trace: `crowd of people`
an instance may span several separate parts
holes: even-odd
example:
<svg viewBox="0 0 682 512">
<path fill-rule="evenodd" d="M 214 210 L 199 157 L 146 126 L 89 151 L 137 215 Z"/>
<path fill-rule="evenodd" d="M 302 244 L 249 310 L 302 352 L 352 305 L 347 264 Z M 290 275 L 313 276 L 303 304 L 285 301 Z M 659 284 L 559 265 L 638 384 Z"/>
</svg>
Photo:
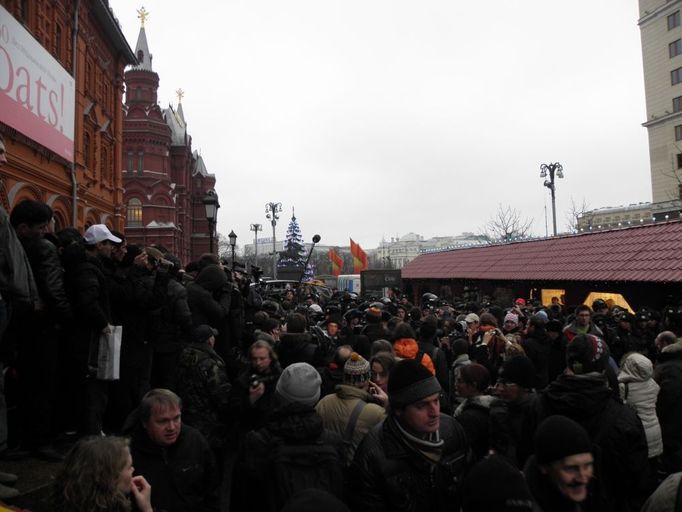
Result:
<svg viewBox="0 0 682 512">
<path fill-rule="evenodd" d="M 71 228 L 51 234 L 52 211 L 46 203 L 24 199 L 8 215 L 0 208 L 0 372 L 0 452 L 0 458 L 21 452 L 62 464 L 51 491 L 51 511 L 272 511 L 289 510 L 502 511 L 673 511 L 682 491 L 682 311 L 679 304 L 630 311 L 599 299 L 592 304 L 570 307 L 520 298 L 508 304 L 486 296 L 475 302 L 426 293 L 416 301 L 396 290 L 379 301 L 304 285 L 267 294 L 241 264 L 226 265 L 210 253 L 184 267 L 163 246 L 143 247 L 128 245 L 124 235 L 97 223 L 81 233 Z M 122 327 L 117 378 L 103 376 L 100 338 Z M 15 475 L 0 472 L 0 499 L 16 498 Z M 65 457 L 55 446 L 55 439 L 68 433 L 75 442 Z M 13 411 L 8 420 L 4 388 Z"/>
</svg>

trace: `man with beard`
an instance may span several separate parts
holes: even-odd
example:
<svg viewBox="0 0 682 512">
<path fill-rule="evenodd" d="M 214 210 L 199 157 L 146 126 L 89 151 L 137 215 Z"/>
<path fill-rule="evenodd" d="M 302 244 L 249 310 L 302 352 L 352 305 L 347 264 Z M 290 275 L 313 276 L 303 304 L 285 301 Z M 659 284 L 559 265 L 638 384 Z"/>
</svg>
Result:
<svg viewBox="0 0 682 512">
<path fill-rule="evenodd" d="M 567 345 L 567 369 L 539 395 L 536 410 L 539 421 L 548 416 L 558 414 L 571 418 L 585 428 L 592 442 L 599 447 L 602 460 L 604 492 L 613 510 L 623 511 L 638 510 L 640 503 L 636 502 L 640 484 L 643 480 L 648 466 L 648 449 L 644 429 L 635 411 L 618 400 L 609 387 L 606 372 L 609 356 L 608 347 L 604 341 L 592 335 L 578 335 Z"/>
</svg>

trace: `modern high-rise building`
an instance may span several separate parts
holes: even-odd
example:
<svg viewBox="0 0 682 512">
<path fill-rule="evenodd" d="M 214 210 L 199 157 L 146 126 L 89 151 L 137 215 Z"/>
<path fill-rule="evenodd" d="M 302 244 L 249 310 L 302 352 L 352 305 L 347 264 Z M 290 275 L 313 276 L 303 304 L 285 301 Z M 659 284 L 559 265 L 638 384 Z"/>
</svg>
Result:
<svg viewBox="0 0 682 512">
<path fill-rule="evenodd" d="M 639 0 L 639 24 L 641 33 L 647 118 L 643 125 L 648 129 L 653 204 L 681 199 L 682 195 L 682 14 L 682 0 Z"/>
</svg>

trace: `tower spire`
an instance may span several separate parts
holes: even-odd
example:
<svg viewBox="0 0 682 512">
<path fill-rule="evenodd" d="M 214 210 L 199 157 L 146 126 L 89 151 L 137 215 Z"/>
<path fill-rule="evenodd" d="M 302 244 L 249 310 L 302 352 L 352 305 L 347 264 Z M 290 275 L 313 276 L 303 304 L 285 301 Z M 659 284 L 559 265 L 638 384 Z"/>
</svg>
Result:
<svg viewBox="0 0 682 512">
<path fill-rule="evenodd" d="M 137 10 L 138 16 L 137 16 L 140 20 L 141 26 L 136 46 L 135 52 L 138 62 L 136 69 L 140 69 L 150 71 L 152 71 L 152 56 L 149 51 L 145 29 L 145 23 L 148 18 L 150 13 L 142 6 L 141 9 Z"/>
</svg>

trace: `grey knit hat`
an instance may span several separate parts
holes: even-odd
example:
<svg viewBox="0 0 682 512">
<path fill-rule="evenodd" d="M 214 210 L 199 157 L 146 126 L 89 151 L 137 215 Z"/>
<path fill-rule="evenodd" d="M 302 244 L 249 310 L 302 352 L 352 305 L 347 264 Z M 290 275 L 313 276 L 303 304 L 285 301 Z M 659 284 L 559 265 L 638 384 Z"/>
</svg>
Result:
<svg viewBox="0 0 682 512">
<path fill-rule="evenodd" d="M 279 396 L 289 403 L 295 403 L 312 407 L 318 402 L 320 395 L 321 378 L 316 369 L 307 363 L 299 362 L 287 366 L 282 373 L 276 385 L 276 391 Z"/>
</svg>

